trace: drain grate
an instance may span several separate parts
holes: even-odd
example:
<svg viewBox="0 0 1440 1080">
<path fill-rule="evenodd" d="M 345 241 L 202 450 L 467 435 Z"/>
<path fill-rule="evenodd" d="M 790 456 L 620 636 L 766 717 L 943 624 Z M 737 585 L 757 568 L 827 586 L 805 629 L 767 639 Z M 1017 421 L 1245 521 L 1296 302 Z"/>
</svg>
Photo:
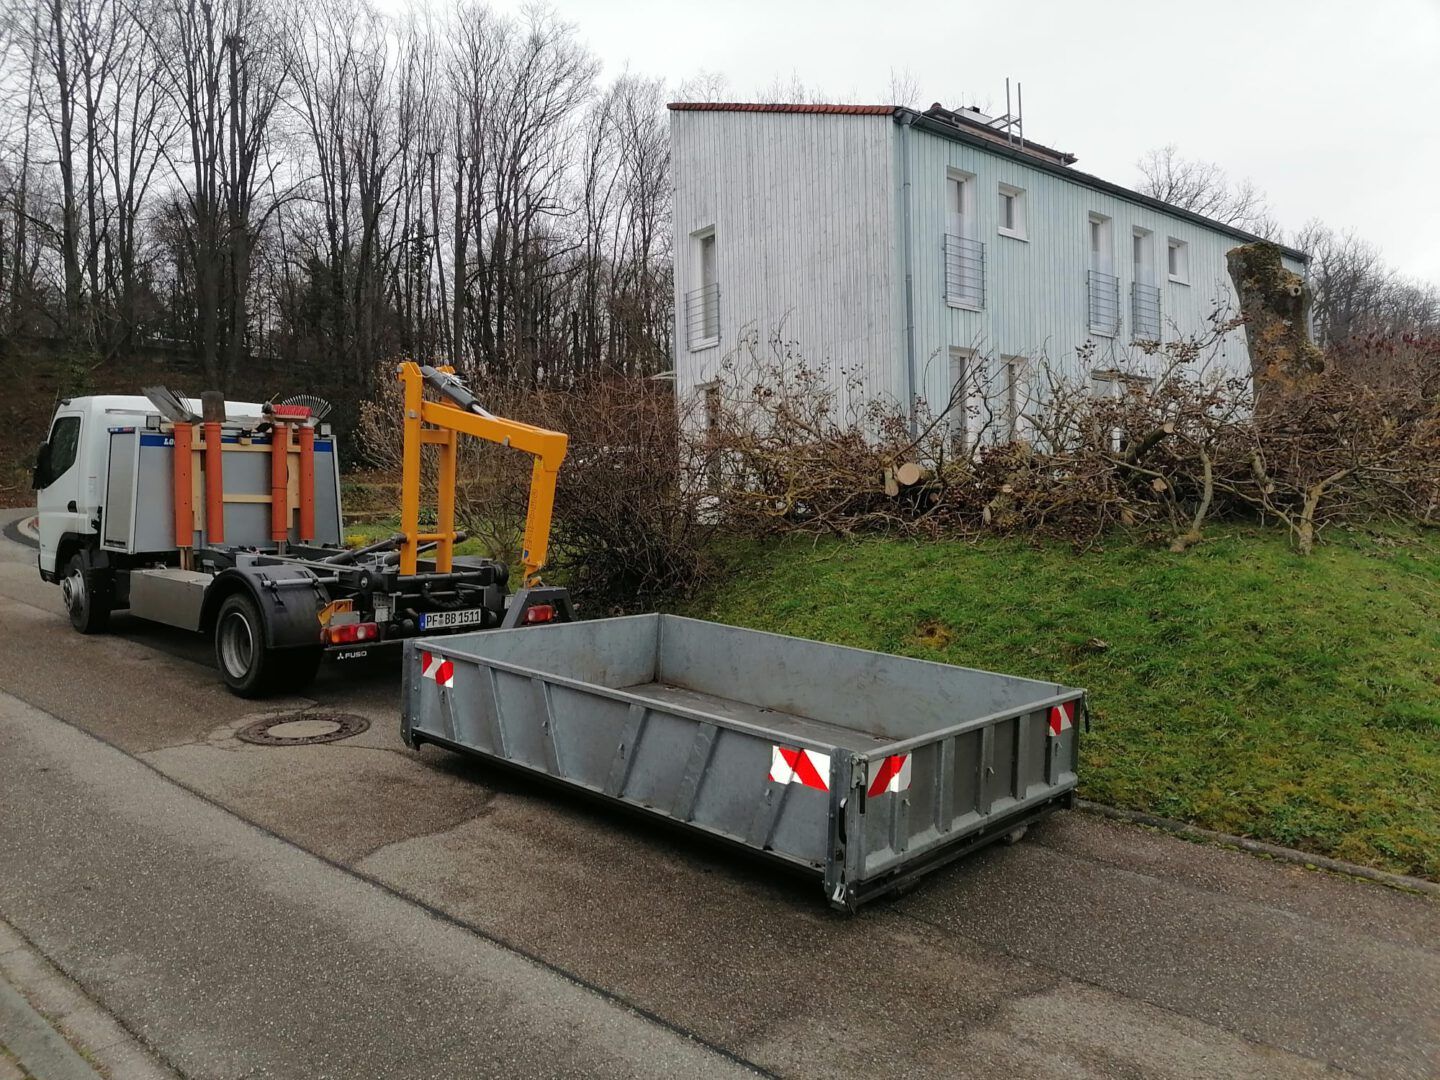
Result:
<svg viewBox="0 0 1440 1080">
<path fill-rule="evenodd" d="M 247 725 L 236 732 L 236 737 L 244 742 L 267 746 L 295 746 L 328 743 L 351 737 L 367 730 L 370 722 L 359 715 L 318 711 L 302 711 L 295 713 L 278 715 L 264 718 Z"/>
</svg>

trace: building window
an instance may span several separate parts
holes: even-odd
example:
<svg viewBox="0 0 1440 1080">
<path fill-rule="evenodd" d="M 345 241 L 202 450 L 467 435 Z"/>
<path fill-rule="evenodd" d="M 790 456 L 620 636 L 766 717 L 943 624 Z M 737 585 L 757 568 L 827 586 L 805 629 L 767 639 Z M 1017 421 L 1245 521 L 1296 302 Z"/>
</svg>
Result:
<svg viewBox="0 0 1440 1080">
<path fill-rule="evenodd" d="M 1114 273 L 1111 218 L 1097 213 L 1090 213 L 1088 220 L 1090 260 L 1087 278 L 1088 298 L 1088 326 L 1091 334 L 1112 337 L 1118 332 L 1120 320 L 1119 279 Z"/>
<path fill-rule="evenodd" d="M 971 174 L 953 170 L 947 170 L 947 233 L 965 238 L 973 238 L 975 210 L 974 203 L 974 189 L 975 177 Z"/>
<path fill-rule="evenodd" d="M 1161 293 L 1155 283 L 1153 234 L 1148 230 L 1137 227 L 1132 230 L 1132 268 L 1133 274 L 1131 290 L 1132 340 L 1139 342 L 1158 341 L 1160 337 L 1161 307 Z"/>
<path fill-rule="evenodd" d="M 948 305 L 979 311 L 984 307 L 985 281 L 985 244 L 975 239 L 975 177 L 971 174 L 948 169 L 946 181 L 946 231 L 943 241 L 945 296 Z"/>
<path fill-rule="evenodd" d="M 1153 378 L 1111 368 L 1091 370 L 1091 389 L 1095 397 L 1102 398 L 1118 399 L 1128 392 L 1143 395 L 1148 393 L 1154 382 Z"/>
<path fill-rule="evenodd" d="M 722 391 L 721 384 L 717 381 L 712 381 L 701 385 L 703 395 L 705 424 L 707 435 L 714 435 L 719 429 L 722 412 Z"/>
<path fill-rule="evenodd" d="M 1167 268 L 1169 281 L 1181 284 L 1188 284 L 1190 279 L 1189 268 L 1188 243 L 1172 237 L 1168 239 L 1167 256 Z"/>
<path fill-rule="evenodd" d="M 1002 432 L 1006 438 L 1013 441 L 1024 437 L 1027 432 L 1024 410 L 1029 402 L 1028 364 L 1024 356 L 1004 356 L 1002 360 L 1004 376 L 1002 418 Z"/>
<path fill-rule="evenodd" d="M 1004 236 L 1023 240 L 1027 238 L 1024 190 L 1002 183 L 998 187 L 999 199 L 999 233 Z"/>
<path fill-rule="evenodd" d="M 986 360 L 973 349 L 952 346 L 949 351 L 951 395 L 950 399 L 949 432 L 953 452 L 958 456 L 972 455 L 977 449 L 987 427 L 993 426 L 987 391 L 988 376 Z"/>
<path fill-rule="evenodd" d="M 714 227 L 691 234 L 695 274 L 700 286 L 685 293 L 685 308 L 687 343 L 691 352 L 719 345 L 719 321 L 718 249 Z"/>
<path fill-rule="evenodd" d="M 722 387 L 720 381 L 716 380 L 700 385 L 703 403 L 704 425 L 705 473 L 708 477 L 712 490 L 718 489 L 722 480 L 722 455 L 718 448 L 720 439 L 723 408 Z"/>
<path fill-rule="evenodd" d="M 1132 263 L 1134 280 L 1148 284 L 1154 285 L 1153 244 L 1153 234 L 1147 229 L 1136 227 L 1132 230 Z"/>
<path fill-rule="evenodd" d="M 1107 274 L 1113 274 L 1113 255 L 1111 231 L 1112 222 L 1109 217 L 1092 212 L 1089 216 L 1090 260 L 1090 269 Z"/>
</svg>

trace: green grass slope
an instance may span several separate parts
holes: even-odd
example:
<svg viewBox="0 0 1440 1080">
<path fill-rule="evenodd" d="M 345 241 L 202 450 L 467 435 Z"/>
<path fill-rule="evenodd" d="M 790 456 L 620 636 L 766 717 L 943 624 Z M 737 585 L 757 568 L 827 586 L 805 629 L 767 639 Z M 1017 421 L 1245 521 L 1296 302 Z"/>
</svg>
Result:
<svg viewBox="0 0 1440 1080">
<path fill-rule="evenodd" d="M 697 617 L 1067 683 L 1089 689 L 1094 728 L 1082 744 L 1081 792 L 1093 799 L 1391 870 L 1440 879 L 1440 539 L 1335 535 L 1309 559 L 1294 555 L 1279 532 L 1234 529 L 1181 556 L 1119 538 L 1086 553 L 1013 541 L 927 543 L 887 540 L 749 545 L 730 552 L 731 573 L 684 609 Z"/>
</svg>

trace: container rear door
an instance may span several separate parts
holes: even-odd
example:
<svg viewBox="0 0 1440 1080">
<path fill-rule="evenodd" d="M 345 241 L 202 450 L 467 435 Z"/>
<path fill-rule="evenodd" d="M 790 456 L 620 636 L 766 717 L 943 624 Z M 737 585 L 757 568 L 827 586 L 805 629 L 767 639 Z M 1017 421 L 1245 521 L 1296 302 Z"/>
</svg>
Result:
<svg viewBox="0 0 1440 1080">
<path fill-rule="evenodd" d="M 1050 802 L 1076 787 L 1077 731 L 1084 698 L 1012 714 L 912 748 L 908 753 L 870 760 L 862 814 L 863 878 L 885 872 L 936 848 L 953 844 Z"/>
</svg>

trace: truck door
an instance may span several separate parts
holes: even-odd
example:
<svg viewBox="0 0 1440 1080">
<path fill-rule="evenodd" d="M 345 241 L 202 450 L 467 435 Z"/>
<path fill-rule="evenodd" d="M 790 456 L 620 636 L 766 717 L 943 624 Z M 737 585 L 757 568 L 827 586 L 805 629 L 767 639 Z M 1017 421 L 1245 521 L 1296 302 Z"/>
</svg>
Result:
<svg viewBox="0 0 1440 1080">
<path fill-rule="evenodd" d="M 84 506 L 83 471 L 79 463 L 82 434 L 82 416 L 77 413 L 59 413 L 55 418 L 36 473 L 40 547 L 39 560 L 41 571 L 60 572 L 64 569 L 55 565 L 58 546 L 65 533 L 89 534 L 89 507 Z"/>
</svg>

